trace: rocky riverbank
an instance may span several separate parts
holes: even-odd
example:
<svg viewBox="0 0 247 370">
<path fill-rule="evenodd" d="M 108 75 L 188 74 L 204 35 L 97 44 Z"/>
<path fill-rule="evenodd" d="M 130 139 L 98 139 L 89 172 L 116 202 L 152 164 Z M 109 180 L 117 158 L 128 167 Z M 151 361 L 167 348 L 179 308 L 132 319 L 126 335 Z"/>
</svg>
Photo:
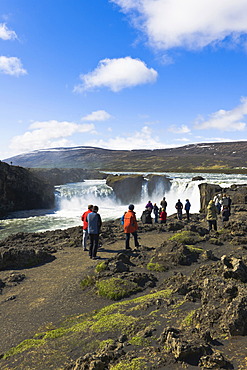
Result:
<svg viewBox="0 0 247 370">
<path fill-rule="evenodd" d="M 247 301 L 247 233 L 247 213 L 243 206 L 235 205 L 229 222 L 223 224 L 219 219 L 219 231 L 209 233 L 204 214 L 193 214 L 190 222 L 176 220 L 175 215 L 170 216 L 166 225 L 140 225 L 139 232 L 140 247 L 131 251 L 124 251 L 124 236 L 119 221 L 104 223 L 101 235 L 102 247 L 99 251 L 100 260 L 92 262 L 81 248 L 81 227 L 36 234 L 18 234 L 2 241 L 0 246 L 1 266 L 0 276 L 1 336 L 1 358 L 0 365 L 2 369 L 112 369 L 214 369 L 246 369 Z M 40 260 L 33 257 L 39 254 Z"/>
</svg>

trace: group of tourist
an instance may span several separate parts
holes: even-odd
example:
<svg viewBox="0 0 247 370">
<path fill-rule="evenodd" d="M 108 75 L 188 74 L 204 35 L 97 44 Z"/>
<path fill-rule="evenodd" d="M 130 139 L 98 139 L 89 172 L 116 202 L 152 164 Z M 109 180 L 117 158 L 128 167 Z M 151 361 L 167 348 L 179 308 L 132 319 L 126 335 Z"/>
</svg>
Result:
<svg viewBox="0 0 247 370">
<path fill-rule="evenodd" d="M 98 207 L 90 204 L 87 211 L 85 211 L 81 217 L 83 224 L 83 233 L 82 246 L 84 251 L 89 251 L 89 256 L 93 259 L 97 259 L 97 252 L 99 245 L 99 237 L 102 221 L 98 211 Z M 217 216 L 221 213 L 223 222 L 229 220 L 231 208 L 231 199 L 225 194 L 221 195 L 216 195 L 213 200 L 210 200 L 207 207 L 207 219 L 209 227 L 209 231 L 213 229 L 217 232 Z M 127 211 L 124 214 L 121 219 L 123 225 L 125 236 L 125 248 L 130 250 L 130 234 L 132 234 L 134 238 L 134 243 L 135 247 L 139 247 L 137 232 L 138 226 L 134 209 L 134 205 L 130 204 Z M 144 224 L 152 224 L 152 220 L 151 213 L 154 212 L 154 223 L 166 223 L 167 213 L 166 214 L 167 202 L 164 196 L 160 203 L 160 207 L 158 207 L 156 203 L 152 204 L 151 200 L 147 202 L 145 209 L 142 214 L 141 219 Z M 180 221 L 182 218 L 182 210 L 185 209 L 187 220 L 190 220 L 190 215 L 189 213 L 191 205 L 187 198 L 184 207 L 179 198 L 175 205 L 175 209 L 177 210 L 177 217 Z M 89 250 L 87 248 L 87 240 L 89 237 L 90 243 Z"/>
<path fill-rule="evenodd" d="M 225 194 L 217 194 L 213 199 L 209 201 L 207 208 L 207 219 L 209 227 L 210 232 L 213 228 L 216 232 L 217 230 L 217 216 L 221 214 L 223 222 L 228 221 L 231 214 L 231 205 L 232 201 L 230 197 Z"/>
<path fill-rule="evenodd" d="M 153 203 L 149 200 L 141 216 L 141 221 L 145 224 L 152 224 L 152 219 L 151 215 L 153 211 L 154 215 L 154 223 L 166 223 L 167 214 L 166 210 L 167 206 L 167 202 L 165 197 L 164 196 L 160 203 L 160 207 L 158 207 L 156 203 L 152 204 Z M 190 211 L 191 205 L 189 201 L 189 199 L 186 199 L 185 205 L 184 207 L 182 203 L 179 198 L 175 206 L 177 213 L 177 218 L 182 221 L 182 210 L 184 209 L 186 213 L 187 220 L 190 220 Z"/>
</svg>

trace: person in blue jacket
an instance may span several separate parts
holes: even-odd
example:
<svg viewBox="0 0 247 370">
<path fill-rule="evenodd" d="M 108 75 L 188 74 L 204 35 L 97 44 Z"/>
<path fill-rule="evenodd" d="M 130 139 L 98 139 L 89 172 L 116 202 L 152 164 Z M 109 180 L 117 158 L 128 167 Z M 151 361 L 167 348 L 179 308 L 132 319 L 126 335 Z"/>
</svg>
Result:
<svg viewBox="0 0 247 370">
<path fill-rule="evenodd" d="M 184 208 L 186 212 L 187 220 L 190 220 L 190 214 L 189 213 L 191 205 L 189 201 L 189 199 L 186 199 L 185 207 Z"/>
<path fill-rule="evenodd" d="M 98 206 L 94 206 L 92 210 L 92 212 L 87 215 L 88 228 L 88 232 L 90 241 L 89 256 L 93 259 L 97 259 L 97 253 L 99 241 L 99 235 L 102 224 L 102 221 L 100 216 L 98 213 Z"/>
</svg>

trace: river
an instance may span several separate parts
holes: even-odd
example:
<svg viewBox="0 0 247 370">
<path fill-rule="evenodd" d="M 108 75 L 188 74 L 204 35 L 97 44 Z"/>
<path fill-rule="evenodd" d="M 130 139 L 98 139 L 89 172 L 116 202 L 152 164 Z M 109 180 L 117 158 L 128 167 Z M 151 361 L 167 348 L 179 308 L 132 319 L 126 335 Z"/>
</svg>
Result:
<svg viewBox="0 0 247 370">
<path fill-rule="evenodd" d="M 103 221 L 120 218 L 129 205 L 120 205 L 113 193 L 111 188 L 106 185 L 105 180 L 87 180 L 84 182 L 55 186 L 56 204 L 55 208 L 51 210 L 36 210 L 16 212 L 11 213 L 7 218 L 0 221 L 0 240 L 12 234 L 20 232 L 36 232 L 59 229 L 63 229 L 75 226 L 81 225 L 81 214 L 86 210 L 88 204 L 98 205 L 100 214 Z M 247 184 L 247 175 L 235 175 L 203 173 L 157 173 L 168 176 L 171 180 L 171 187 L 169 191 L 164 194 L 160 188 L 157 188 L 150 199 L 153 203 L 159 204 L 164 195 L 165 195 L 168 203 L 167 210 L 168 215 L 175 213 L 175 204 L 179 197 L 183 204 L 188 197 L 191 203 L 191 213 L 195 213 L 199 212 L 200 206 L 200 197 L 198 185 L 203 182 L 218 184 L 223 187 L 228 187 L 233 184 Z M 144 187 L 143 189 L 141 202 L 135 205 L 135 209 L 138 219 L 141 215 L 148 200 Z M 201 176 L 205 179 L 202 181 L 192 181 L 193 176 Z"/>
</svg>

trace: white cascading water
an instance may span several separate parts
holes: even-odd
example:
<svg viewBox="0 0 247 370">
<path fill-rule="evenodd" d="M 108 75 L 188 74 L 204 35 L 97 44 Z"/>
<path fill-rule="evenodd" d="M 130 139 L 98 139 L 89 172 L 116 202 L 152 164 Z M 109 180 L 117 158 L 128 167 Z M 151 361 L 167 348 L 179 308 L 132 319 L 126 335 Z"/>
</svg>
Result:
<svg viewBox="0 0 247 370">
<path fill-rule="evenodd" d="M 67 217 L 80 216 L 82 212 L 87 209 L 87 204 L 93 204 L 99 206 L 99 212 L 104 220 L 120 218 L 125 210 L 127 210 L 128 204 L 120 204 L 114 195 L 112 189 L 106 185 L 104 180 L 96 180 L 92 181 L 87 180 L 86 182 L 80 183 L 64 185 L 57 187 L 58 197 L 58 209 L 56 213 L 63 217 Z M 182 181 L 174 180 L 170 189 L 171 190 L 165 192 L 162 185 L 158 184 L 151 196 L 148 195 L 147 186 L 148 182 L 145 182 L 142 187 L 141 200 L 139 204 L 135 204 L 135 210 L 138 218 L 140 217 L 142 212 L 145 208 L 145 206 L 149 200 L 158 205 L 165 195 L 166 197 L 168 205 L 167 212 L 169 215 L 175 212 L 175 204 L 179 197 L 183 203 L 188 197 L 192 205 L 192 212 L 198 212 L 200 207 L 200 197 L 198 185 L 198 182 Z"/>
<path fill-rule="evenodd" d="M 88 204 L 93 204 L 99 206 L 99 212 L 103 220 L 119 219 L 128 208 L 128 204 L 124 205 L 120 204 L 115 197 L 111 188 L 106 185 L 105 180 L 86 180 L 85 182 L 62 185 L 56 187 L 56 196 L 57 202 L 55 210 L 36 210 L 17 212 L 13 213 L 7 218 L 0 221 L 0 239 L 12 234 L 19 232 L 33 232 L 58 229 L 63 229 L 74 226 L 81 225 L 81 215 L 87 208 Z M 151 197 L 147 191 L 147 182 L 143 186 L 140 203 L 135 205 L 135 209 L 137 217 L 139 219 L 149 199 L 159 206 L 161 199 L 165 196 L 168 204 L 167 209 L 168 215 L 175 213 L 175 204 L 179 198 L 184 205 L 186 199 L 189 199 L 191 203 L 191 213 L 198 212 L 200 208 L 200 197 L 198 185 L 203 182 L 218 184 L 222 187 L 228 187 L 233 184 L 247 184 L 247 175 L 204 174 L 186 173 L 160 173 L 160 175 L 166 175 L 171 177 L 171 186 L 169 190 L 164 192 L 163 187 L 158 183 Z M 192 181 L 193 177 L 199 175 L 203 177 L 204 181 Z"/>
</svg>

